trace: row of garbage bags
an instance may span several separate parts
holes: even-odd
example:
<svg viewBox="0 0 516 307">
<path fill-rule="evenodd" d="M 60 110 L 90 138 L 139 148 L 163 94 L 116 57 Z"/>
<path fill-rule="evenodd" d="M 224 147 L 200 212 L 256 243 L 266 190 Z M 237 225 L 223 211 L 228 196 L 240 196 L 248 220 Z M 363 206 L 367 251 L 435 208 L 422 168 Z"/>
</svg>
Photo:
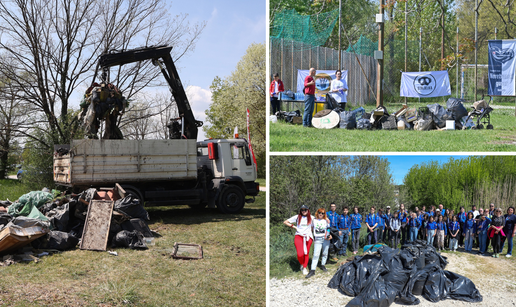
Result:
<svg viewBox="0 0 516 307">
<path fill-rule="evenodd" d="M 402 245 L 401 249 L 393 249 L 387 246 L 380 247 L 375 254 L 367 254 L 355 257 L 353 261 L 340 266 L 338 270 L 328 284 L 330 288 L 339 289 L 346 295 L 355 297 L 348 303 L 347 307 L 389 306 L 394 302 L 405 305 L 415 305 L 421 302 L 415 295 L 421 296 L 434 303 L 447 299 L 459 300 L 469 302 L 481 302 L 483 297 L 470 279 L 453 272 L 445 270 L 447 263 L 446 258 L 439 254 L 434 247 L 421 240 Z"/>
<path fill-rule="evenodd" d="M 63 197 L 55 199 L 53 194 L 45 191 L 33 191 L 23 195 L 18 200 L 7 207 L 7 213 L 0 213 L 0 233 L 6 228 L 13 227 L 21 229 L 38 226 L 45 230 L 46 234 L 31 242 L 33 248 L 40 249 L 52 249 L 63 251 L 75 248 L 82 236 L 89 204 L 97 191 L 93 188 L 71 197 Z M 125 197 L 115 201 L 110 226 L 108 240 L 112 247 L 126 247 L 136 249 L 147 249 L 144 237 L 154 237 L 146 223 L 150 218 L 148 213 L 137 198 L 130 194 Z M 0 249 L 0 254 L 5 251 Z"/>
<path fill-rule="evenodd" d="M 352 111 L 347 111 L 337 108 L 333 110 L 339 113 L 340 117 L 339 128 L 346 129 L 376 129 L 391 130 L 400 129 L 429 130 L 446 127 L 446 122 L 451 120 L 455 122 L 455 129 L 461 129 L 464 127 L 471 127 L 475 126 L 463 104 L 463 100 L 455 98 L 448 98 L 446 105 L 446 109 L 442 106 L 436 103 L 435 104 L 427 105 L 426 109 L 420 107 L 419 112 L 414 109 L 413 113 L 407 112 L 401 115 L 396 114 L 402 110 L 390 115 L 385 107 L 380 107 L 370 113 L 366 113 L 362 107 Z"/>
</svg>

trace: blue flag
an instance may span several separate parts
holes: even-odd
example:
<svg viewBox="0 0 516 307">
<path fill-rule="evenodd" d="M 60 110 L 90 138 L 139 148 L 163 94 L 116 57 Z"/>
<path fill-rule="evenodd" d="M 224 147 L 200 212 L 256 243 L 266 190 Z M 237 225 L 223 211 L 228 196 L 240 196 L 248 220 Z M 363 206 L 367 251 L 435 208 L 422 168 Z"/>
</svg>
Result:
<svg viewBox="0 0 516 307">
<path fill-rule="evenodd" d="M 489 74 L 488 81 L 488 95 L 495 96 L 516 96 L 515 81 L 515 75 L 516 61 L 515 57 L 516 49 L 516 40 L 488 40 L 488 47 L 489 52 L 488 61 L 488 70 Z"/>
</svg>

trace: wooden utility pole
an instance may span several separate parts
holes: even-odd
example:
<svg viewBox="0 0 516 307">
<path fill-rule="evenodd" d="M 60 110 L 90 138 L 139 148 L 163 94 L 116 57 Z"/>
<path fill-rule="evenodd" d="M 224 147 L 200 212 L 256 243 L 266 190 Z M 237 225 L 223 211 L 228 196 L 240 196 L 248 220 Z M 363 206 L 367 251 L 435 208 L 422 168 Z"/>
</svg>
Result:
<svg viewBox="0 0 516 307">
<path fill-rule="evenodd" d="M 338 69 L 340 69 L 342 68 L 341 63 L 341 0 L 339 0 L 339 23 L 338 40 L 338 45 L 339 43 L 338 50 L 339 57 L 338 62 Z"/>
<path fill-rule="evenodd" d="M 407 57 L 408 59 L 407 52 L 408 47 L 407 49 L 408 30 L 408 1 L 405 1 L 405 72 L 407 72 Z M 407 97 L 404 97 L 404 103 L 407 104 Z"/>
<path fill-rule="evenodd" d="M 445 21 L 444 17 L 445 13 L 444 8 L 444 0 L 441 0 L 440 5 L 441 3 L 441 22 L 442 26 L 441 37 L 441 58 L 443 61 L 444 57 L 444 52 L 445 48 L 444 44 L 445 34 L 445 30 L 444 25 Z M 444 62 L 442 62 L 441 66 L 441 70 L 443 70 L 445 69 Z"/>
<path fill-rule="evenodd" d="M 383 58 L 384 44 L 384 23 L 382 18 L 382 22 L 377 23 L 379 27 L 378 42 L 378 49 L 382 54 L 382 59 L 377 59 L 378 63 L 377 68 L 377 98 L 376 107 L 383 106 L 383 74 L 384 62 Z M 380 3 L 379 14 L 383 16 L 384 12 L 384 0 L 381 0 Z"/>
<path fill-rule="evenodd" d="M 475 49 L 474 54 L 475 62 L 474 79 L 475 77 L 474 84 L 474 101 L 477 101 L 477 74 L 478 72 L 477 67 L 478 61 L 477 57 L 478 43 L 478 0 L 476 0 L 475 3 Z"/>
</svg>

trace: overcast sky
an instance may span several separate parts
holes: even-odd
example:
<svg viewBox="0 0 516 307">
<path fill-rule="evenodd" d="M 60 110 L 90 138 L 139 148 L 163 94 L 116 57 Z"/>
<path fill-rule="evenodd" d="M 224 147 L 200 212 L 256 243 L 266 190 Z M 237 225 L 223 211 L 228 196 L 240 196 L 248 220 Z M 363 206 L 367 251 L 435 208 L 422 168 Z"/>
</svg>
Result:
<svg viewBox="0 0 516 307">
<path fill-rule="evenodd" d="M 248 1 L 227 0 L 217 1 L 200 0 L 195 2 L 170 0 L 169 14 L 184 13 L 189 14 L 189 20 L 193 23 L 205 20 L 207 25 L 200 37 L 195 50 L 181 60 L 177 65 L 182 82 L 187 88 L 187 94 L 197 120 L 205 121 L 205 113 L 211 102 L 211 93 L 209 87 L 216 76 L 223 78 L 229 76 L 238 62 L 246 52 L 248 46 L 253 43 L 265 43 L 266 33 L 266 16 L 265 1 L 252 0 Z M 200 128 L 198 140 L 204 139 L 204 132 Z"/>
</svg>

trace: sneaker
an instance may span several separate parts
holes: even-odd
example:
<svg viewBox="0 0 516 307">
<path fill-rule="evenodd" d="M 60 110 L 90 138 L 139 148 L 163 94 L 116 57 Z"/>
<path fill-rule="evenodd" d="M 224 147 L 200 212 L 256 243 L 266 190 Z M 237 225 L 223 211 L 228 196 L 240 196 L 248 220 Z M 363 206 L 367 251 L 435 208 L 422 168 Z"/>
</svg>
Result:
<svg viewBox="0 0 516 307">
<path fill-rule="evenodd" d="M 496 257 L 497 258 L 499 258 L 499 254 L 497 252 Z"/>
<path fill-rule="evenodd" d="M 303 272 L 303 265 L 300 265 L 300 271 Z"/>
<path fill-rule="evenodd" d="M 506 257 L 508 258 L 513 256 L 511 254 L 507 254 Z"/>
<path fill-rule="evenodd" d="M 309 272 L 307 268 L 303 268 L 302 273 L 303 271 L 303 275 L 305 275 L 309 274 Z"/>
<path fill-rule="evenodd" d="M 327 272 L 328 271 L 326 267 L 323 265 L 321 265 L 320 268 L 321 268 L 323 272 Z"/>
<path fill-rule="evenodd" d="M 310 270 L 306 276 L 305 278 L 309 278 L 315 275 L 315 270 Z"/>
</svg>

